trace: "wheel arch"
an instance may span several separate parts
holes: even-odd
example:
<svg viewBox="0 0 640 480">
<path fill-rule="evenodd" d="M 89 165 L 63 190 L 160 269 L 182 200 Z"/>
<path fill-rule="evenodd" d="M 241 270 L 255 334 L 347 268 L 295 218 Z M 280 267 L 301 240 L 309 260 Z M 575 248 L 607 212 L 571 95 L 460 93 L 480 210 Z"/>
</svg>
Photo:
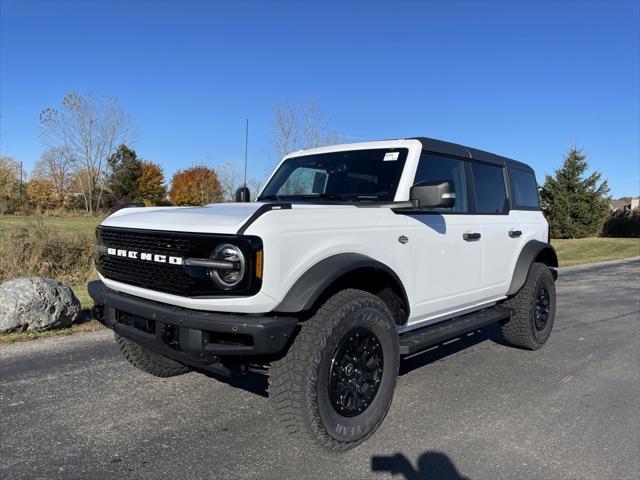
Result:
<svg viewBox="0 0 640 480">
<path fill-rule="evenodd" d="M 535 240 L 528 241 L 521 251 L 516 264 L 509 289 L 506 296 L 511 296 L 518 292 L 524 284 L 532 264 L 535 262 L 543 263 L 553 269 L 558 268 L 558 261 L 556 252 L 551 244 Z M 557 272 L 552 270 L 554 281 L 557 277 Z"/>
<path fill-rule="evenodd" d="M 342 253 L 325 258 L 306 271 L 294 284 L 274 311 L 284 313 L 312 312 L 329 297 L 341 290 L 348 288 L 360 289 L 375 294 L 388 305 L 398 325 L 405 325 L 409 315 L 409 303 L 406 291 L 400 278 L 390 267 L 383 263 L 365 255 L 357 253 Z"/>
</svg>

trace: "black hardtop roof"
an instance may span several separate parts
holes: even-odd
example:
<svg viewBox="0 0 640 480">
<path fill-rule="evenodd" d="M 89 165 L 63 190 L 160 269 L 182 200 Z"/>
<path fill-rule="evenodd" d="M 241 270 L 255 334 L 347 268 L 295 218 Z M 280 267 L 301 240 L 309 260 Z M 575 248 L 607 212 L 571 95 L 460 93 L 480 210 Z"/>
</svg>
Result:
<svg viewBox="0 0 640 480">
<path fill-rule="evenodd" d="M 423 150 L 427 152 L 454 156 L 471 159 L 502 166 L 510 166 L 522 168 L 533 171 L 531 167 L 524 163 L 481 150 L 449 142 L 425 137 L 412 137 L 421 142 Z"/>
</svg>

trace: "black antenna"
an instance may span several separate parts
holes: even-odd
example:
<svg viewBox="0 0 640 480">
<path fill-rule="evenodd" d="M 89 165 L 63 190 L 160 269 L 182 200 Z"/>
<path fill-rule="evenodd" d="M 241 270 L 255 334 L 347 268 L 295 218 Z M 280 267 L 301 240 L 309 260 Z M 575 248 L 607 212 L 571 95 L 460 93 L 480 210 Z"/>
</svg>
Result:
<svg viewBox="0 0 640 480">
<path fill-rule="evenodd" d="M 246 125 L 245 144 L 245 148 L 244 169 L 244 184 L 243 184 L 246 189 L 247 186 L 247 167 L 248 149 L 248 145 L 249 125 L 249 121 L 247 117 L 246 121 Z"/>
</svg>

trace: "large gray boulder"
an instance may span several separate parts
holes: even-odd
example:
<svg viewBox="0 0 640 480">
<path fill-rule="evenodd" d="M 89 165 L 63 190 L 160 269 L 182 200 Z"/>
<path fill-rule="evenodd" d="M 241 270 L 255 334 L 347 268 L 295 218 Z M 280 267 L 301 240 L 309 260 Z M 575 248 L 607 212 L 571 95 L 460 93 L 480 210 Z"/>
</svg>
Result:
<svg viewBox="0 0 640 480">
<path fill-rule="evenodd" d="M 40 277 L 20 278 L 7 281 L 0 285 L 0 332 L 8 332 L 16 330 L 45 330 L 69 326 L 80 317 L 81 306 L 79 301 L 70 288 L 52 279 Z"/>
</svg>

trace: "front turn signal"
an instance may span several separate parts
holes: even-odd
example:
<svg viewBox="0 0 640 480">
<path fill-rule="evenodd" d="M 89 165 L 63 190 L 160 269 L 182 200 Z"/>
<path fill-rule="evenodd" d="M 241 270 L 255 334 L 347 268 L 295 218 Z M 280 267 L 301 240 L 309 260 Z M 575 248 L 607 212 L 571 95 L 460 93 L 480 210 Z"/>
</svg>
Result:
<svg viewBox="0 0 640 480">
<path fill-rule="evenodd" d="M 256 267 L 255 272 L 256 278 L 257 278 L 261 279 L 263 274 L 263 250 L 261 249 L 256 251 Z"/>
</svg>

